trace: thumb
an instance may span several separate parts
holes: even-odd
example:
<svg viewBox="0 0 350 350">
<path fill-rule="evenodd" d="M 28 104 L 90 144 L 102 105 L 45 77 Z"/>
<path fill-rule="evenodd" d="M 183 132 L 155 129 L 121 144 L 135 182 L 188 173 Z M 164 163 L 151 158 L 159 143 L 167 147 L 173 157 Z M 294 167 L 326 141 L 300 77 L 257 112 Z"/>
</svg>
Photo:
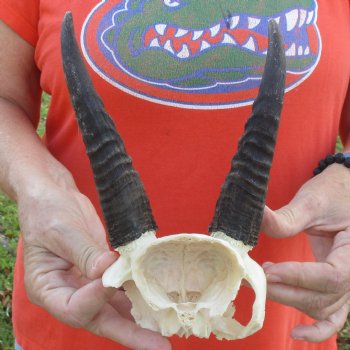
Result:
<svg viewBox="0 0 350 350">
<path fill-rule="evenodd" d="M 110 266 L 117 258 L 116 254 L 108 249 L 108 246 L 102 246 L 95 241 L 92 237 L 83 230 L 70 228 L 68 229 L 56 230 L 49 235 L 49 239 L 45 240 L 45 247 L 56 255 L 71 263 L 77 267 L 84 276 L 90 279 L 95 279 L 101 277 L 106 268 Z"/>
<path fill-rule="evenodd" d="M 75 247 L 74 251 L 75 251 L 73 259 L 75 260 L 74 263 L 79 269 L 83 275 L 93 280 L 101 277 L 104 272 L 117 258 L 116 253 L 104 248 L 103 248 L 90 239 L 86 241 L 81 243 Z"/>
<path fill-rule="evenodd" d="M 275 211 L 271 210 L 269 207 L 265 206 L 261 228 L 261 231 L 270 236 L 276 238 L 284 238 L 293 236 L 309 228 L 313 225 L 313 222 L 316 215 L 316 210 L 308 198 L 295 198 L 287 205 Z"/>
</svg>

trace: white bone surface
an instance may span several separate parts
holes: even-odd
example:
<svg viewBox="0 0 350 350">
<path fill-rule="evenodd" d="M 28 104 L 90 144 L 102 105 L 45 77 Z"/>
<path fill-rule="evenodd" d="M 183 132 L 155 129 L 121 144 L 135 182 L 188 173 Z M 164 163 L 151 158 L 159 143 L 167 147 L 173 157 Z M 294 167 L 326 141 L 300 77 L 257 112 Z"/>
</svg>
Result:
<svg viewBox="0 0 350 350">
<path fill-rule="evenodd" d="M 160 332 L 165 336 L 178 335 L 187 337 L 191 335 L 204 338 L 208 338 L 212 332 L 219 339 L 232 339 L 243 338 L 259 330 L 263 323 L 265 311 L 266 287 L 265 275 L 261 267 L 249 257 L 248 252 L 250 248 L 218 231 L 210 236 L 202 234 L 177 234 L 157 239 L 154 232 L 147 232 L 138 239 L 131 243 L 118 249 L 121 255 L 119 259 L 105 271 L 102 279 L 104 286 L 118 288 L 123 286 L 132 304 L 132 314 L 138 324 L 145 328 Z M 234 319 L 235 308 L 233 302 L 241 285 L 242 279 L 246 279 L 252 286 L 256 294 L 251 321 L 244 326 Z"/>
</svg>

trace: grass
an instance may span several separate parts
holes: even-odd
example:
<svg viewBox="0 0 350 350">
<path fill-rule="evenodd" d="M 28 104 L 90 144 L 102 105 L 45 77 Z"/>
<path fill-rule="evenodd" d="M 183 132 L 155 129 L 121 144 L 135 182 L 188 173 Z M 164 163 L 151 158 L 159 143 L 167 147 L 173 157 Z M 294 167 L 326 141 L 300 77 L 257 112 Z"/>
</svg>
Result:
<svg viewBox="0 0 350 350">
<path fill-rule="evenodd" d="M 12 290 L 13 268 L 15 260 L 16 250 L 19 228 L 17 217 L 17 212 L 16 205 L 0 193 L 0 350 L 13 350 L 13 338 L 11 320 L 11 298 Z M 350 316 L 342 331 L 339 332 L 338 340 L 339 350 L 350 350 Z M 49 100 L 49 95 L 43 95 L 40 124 L 38 128 L 39 135 L 44 134 L 46 114 L 48 110 Z M 337 151 L 341 150 L 342 146 L 339 140 L 337 146 Z"/>
<path fill-rule="evenodd" d="M 13 269 L 15 258 L 18 232 L 19 230 L 17 218 L 17 212 L 15 204 L 8 199 L 2 194 L 0 194 L 0 350 L 12 349 L 13 339 L 11 321 L 11 297 L 12 291 Z"/>
<path fill-rule="evenodd" d="M 342 330 L 339 332 L 338 337 L 338 342 L 339 350 L 350 350 L 350 316 L 349 314 L 348 319 Z"/>
</svg>

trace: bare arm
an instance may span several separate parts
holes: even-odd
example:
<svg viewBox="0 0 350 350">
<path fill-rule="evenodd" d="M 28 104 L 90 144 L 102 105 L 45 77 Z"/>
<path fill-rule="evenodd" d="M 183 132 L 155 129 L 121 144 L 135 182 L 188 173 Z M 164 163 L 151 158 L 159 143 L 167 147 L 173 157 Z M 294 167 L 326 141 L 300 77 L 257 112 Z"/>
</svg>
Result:
<svg viewBox="0 0 350 350">
<path fill-rule="evenodd" d="M 11 198 L 16 199 L 18 194 L 24 191 L 38 172 L 49 175 L 51 167 L 56 168 L 54 173 L 60 168 L 60 173 L 65 173 L 69 178 L 69 173 L 55 161 L 43 145 L 36 134 L 34 126 L 39 117 L 39 113 L 41 92 L 39 84 L 40 75 L 34 63 L 34 48 L 18 36 L 1 21 L 0 26 L 0 44 L 3 49 L 0 52 L 0 126 L 0 138 L 1 142 L 0 159 L 0 184 L 2 188 Z"/>
<path fill-rule="evenodd" d="M 34 63 L 34 49 L 3 23 L 0 22 L 0 129 L 0 188 L 18 203 L 20 224 L 23 238 L 23 254 L 25 266 L 25 281 L 27 292 L 32 302 L 41 306 L 63 322 L 75 327 L 83 327 L 99 335 L 113 340 L 131 348 L 157 350 L 170 349 L 169 342 L 158 334 L 138 327 L 133 321 L 130 315 L 130 305 L 123 291 L 104 288 L 101 281 L 102 272 L 117 259 L 107 246 L 103 226 L 90 201 L 78 191 L 70 172 L 52 156 L 38 137 L 35 130 L 35 126 L 38 119 L 41 93 L 39 83 L 40 75 Z"/>
</svg>

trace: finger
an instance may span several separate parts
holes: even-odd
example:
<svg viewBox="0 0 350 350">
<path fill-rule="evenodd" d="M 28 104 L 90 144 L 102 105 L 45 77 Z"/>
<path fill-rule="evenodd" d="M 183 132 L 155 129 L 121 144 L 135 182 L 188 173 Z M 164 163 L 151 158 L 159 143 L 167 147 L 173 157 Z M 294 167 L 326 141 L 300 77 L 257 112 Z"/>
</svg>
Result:
<svg viewBox="0 0 350 350">
<path fill-rule="evenodd" d="M 263 266 L 268 282 L 275 283 L 281 283 L 292 286 L 307 289 L 324 293 L 335 294 L 341 293 L 343 290 L 342 278 L 340 272 L 330 264 L 318 262 L 319 263 L 309 262 L 302 263 L 298 262 L 285 262 L 281 263 L 265 263 Z"/>
<path fill-rule="evenodd" d="M 340 309 L 330 316 L 325 320 L 317 322 L 311 325 L 300 325 L 296 327 L 292 330 L 292 338 L 299 340 L 303 340 L 311 342 L 321 342 L 326 340 L 341 330 L 345 323 L 349 312 L 349 304 L 344 304 Z"/>
<path fill-rule="evenodd" d="M 109 304 L 113 306 L 123 318 L 133 321 L 135 320 L 131 314 L 132 304 L 128 297 L 126 296 L 125 291 L 121 290 L 117 290 L 116 292 L 109 301 Z"/>
<path fill-rule="evenodd" d="M 350 276 L 349 248 L 350 250 L 350 226 L 346 230 L 338 232 L 334 238 L 334 241 L 331 252 L 327 258 L 328 261 L 334 265 L 343 267 L 345 275 Z"/>
<path fill-rule="evenodd" d="M 53 229 L 51 229 L 49 234 L 44 237 L 48 237 L 43 243 L 48 250 L 77 266 L 83 275 L 91 279 L 99 278 L 108 266 L 109 267 L 117 259 L 117 255 L 106 248 L 101 247 L 95 240 L 85 232 L 74 228 L 68 229 L 64 226 L 61 227 L 57 226 Z"/>
<path fill-rule="evenodd" d="M 331 251 L 334 243 L 334 233 L 326 232 L 322 232 L 322 234 L 320 234 L 319 230 L 309 229 L 308 232 L 308 237 L 313 253 L 315 257 L 318 262 L 323 262 L 327 260 L 327 258 Z"/>
<path fill-rule="evenodd" d="M 332 314 L 341 308 L 349 299 L 349 293 L 345 293 L 344 295 L 334 294 L 326 294 L 301 288 L 290 286 L 278 283 L 267 283 L 267 297 L 270 299 L 279 303 L 293 307 L 307 314 L 315 319 L 321 320 L 325 320 Z"/>
<path fill-rule="evenodd" d="M 85 327 L 96 315 L 101 309 L 106 302 L 112 297 L 115 292 L 115 288 L 105 288 L 102 283 L 102 279 L 98 279 L 91 282 L 79 289 L 74 292 L 66 302 L 66 309 L 73 315 L 79 327 Z"/>
<path fill-rule="evenodd" d="M 45 273 L 54 270 L 68 270 L 72 265 L 77 267 L 84 276 L 91 280 L 101 277 L 105 270 L 117 260 L 117 253 L 103 249 L 89 239 L 87 241 L 76 239 L 70 240 L 69 244 L 66 242 L 62 242 L 55 244 L 52 243 L 56 240 L 52 239 L 50 244 L 54 247 L 52 248 L 45 248 L 28 244 L 24 241 L 23 245 L 24 253 L 23 255 L 26 262 L 26 270 L 34 271 L 37 273 Z M 65 249 L 67 245 L 70 247 Z M 62 237 L 60 240 L 64 240 Z"/>
<path fill-rule="evenodd" d="M 318 214 L 316 209 L 317 207 L 317 203 L 313 203 L 313 198 L 310 194 L 309 196 L 300 196 L 296 197 L 287 205 L 275 211 L 265 206 L 263 218 L 261 227 L 261 231 L 272 237 L 279 238 L 284 238 L 292 236 L 310 227 Z"/>
<path fill-rule="evenodd" d="M 48 297 L 52 291 L 57 290 L 71 288 L 71 293 L 92 281 L 83 276 L 79 270 L 70 263 L 41 247 L 31 246 L 24 243 L 23 248 L 23 254 L 25 270 L 25 283 L 28 294 L 33 302 L 41 305 L 43 300 L 48 298 Z M 103 254 L 96 264 L 96 270 L 100 270 L 104 271 L 105 266 L 109 264 L 111 260 L 108 254 Z"/>
<path fill-rule="evenodd" d="M 318 320 L 325 320 L 333 313 L 339 309 L 346 301 L 346 297 L 341 297 L 331 294 L 324 294 L 300 288 L 285 285 L 277 283 L 267 284 L 267 296 L 269 299 L 282 304 L 293 307 L 305 313 L 311 317 Z"/>
<path fill-rule="evenodd" d="M 47 283 L 43 286 L 40 292 L 40 305 L 58 319 L 65 323 L 73 327 L 83 327 L 89 323 L 116 291 L 112 288 L 104 288 L 101 279 L 99 279 L 92 281 L 80 288 L 76 289 L 67 283 L 67 276 L 69 280 L 69 274 L 65 271 L 57 271 L 49 273 L 46 277 Z"/>
<path fill-rule="evenodd" d="M 31 301 L 43 307 L 58 319 L 67 324 L 74 327 L 83 327 L 89 323 L 99 313 L 101 309 L 113 296 L 118 291 L 114 288 L 107 288 L 103 287 L 101 279 L 90 281 L 80 275 L 75 267 L 71 268 L 67 262 L 42 248 L 34 247 L 34 249 L 29 249 L 29 253 L 25 255 L 27 272 L 25 276 L 33 276 L 26 278 L 27 293 Z M 39 257 L 40 264 L 35 263 Z M 33 272 L 33 265 L 38 265 L 38 268 L 34 268 Z M 35 254 L 29 254 L 35 250 Z"/>
<path fill-rule="evenodd" d="M 108 305 L 106 305 L 88 327 L 89 330 L 101 336 L 112 340 L 124 346 L 138 350 L 170 350 L 171 346 L 169 341 L 158 333 L 139 327 L 132 321 L 122 318 L 115 309 Z"/>
<path fill-rule="evenodd" d="M 86 264 L 88 267 L 89 263 L 92 265 L 91 270 L 88 271 L 87 276 L 89 276 L 93 279 L 102 277 L 102 275 L 108 267 L 112 265 L 117 259 L 117 256 L 115 252 L 109 251 L 105 251 L 100 255 L 96 257 L 93 261 Z"/>
</svg>

